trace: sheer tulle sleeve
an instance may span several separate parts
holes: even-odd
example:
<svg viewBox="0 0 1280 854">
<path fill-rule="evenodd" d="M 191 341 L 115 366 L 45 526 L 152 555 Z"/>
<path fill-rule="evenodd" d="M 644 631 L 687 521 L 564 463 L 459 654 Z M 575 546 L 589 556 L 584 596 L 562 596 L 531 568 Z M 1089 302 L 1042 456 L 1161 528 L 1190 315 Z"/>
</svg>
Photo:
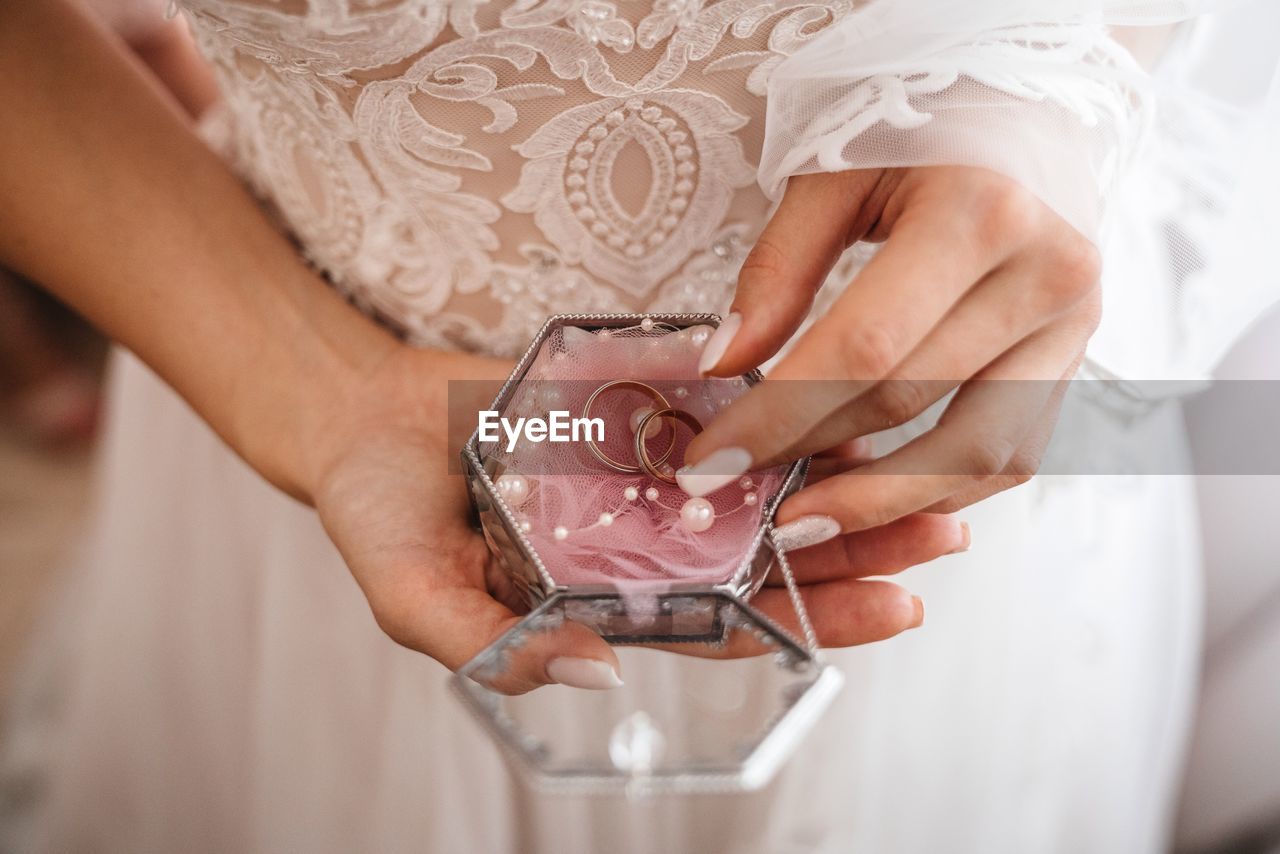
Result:
<svg viewBox="0 0 1280 854">
<path fill-rule="evenodd" d="M 1260 251 L 1266 239 L 1242 211 L 1255 207 L 1260 188 L 1275 188 L 1277 170 L 1261 152 L 1275 149 L 1278 10 L 1272 2 L 1235 3 L 1216 13 L 1195 0 L 870 0 L 779 65 L 770 78 L 766 133 L 759 178 L 767 193 L 777 198 L 791 175 L 845 169 L 949 164 L 987 167 L 1019 181 L 1083 233 L 1102 244 L 1106 258 L 1104 324 L 1089 354 L 1101 372 L 1144 378 L 1202 376 L 1242 328 L 1280 294 L 1280 285 Z M 1172 44 L 1152 74 L 1117 39 L 1117 27 L 1173 27 Z M 1151 332 L 1153 310 L 1169 321 Z"/>
</svg>

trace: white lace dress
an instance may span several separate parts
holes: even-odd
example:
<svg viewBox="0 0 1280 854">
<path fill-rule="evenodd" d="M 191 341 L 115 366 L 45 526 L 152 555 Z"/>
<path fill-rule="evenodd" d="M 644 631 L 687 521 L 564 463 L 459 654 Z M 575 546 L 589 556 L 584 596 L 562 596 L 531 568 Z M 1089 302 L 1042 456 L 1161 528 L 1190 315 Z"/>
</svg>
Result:
<svg viewBox="0 0 1280 854">
<path fill-rule="evenodd" d="M 1143 852 L 1161 850 L 1185 732 L 1197 640 L 1196 544 L 1187 484 L 1176 478 L 1048 478 L 970 509 L 974 549 L 905 574 L 904 582 L 929 602 L 928 626 L 893 641 L 837 653 L 849 686 L 780 779 L 763 793 L 641 802 L 545 797 L 521 789 L 489 742 L 447 693 L 443 669 L 385 639 L 313 513 L 268 488 L 144 367 L 125 354 L 116 359 L 96 518 L 45 649 L 61 648 L 61 668 L 36 667 L 10 743 L 8 788 L 40 795 L 5 822 L 15 846 L 52 851 L 309 851 Z M 225 101 L 206 134 L 277 214 L 311 260 L 360 305 L 419 345 L 516 353 L 549 313 L 571 310 L 720 311 L 771 203 L 759 183 L 769 79 L 785 60 L 851 11 L 850 0 L 536 0 L 443 3 L 408 0 L 181 0 L 201 44 L 221 78 Z M 891 73 L 877 83 L 880 116 L 920 124 L 892 98 Z M 1148 429 L 1177 438 L 1176 412 L 1153 415 Z M 1088 49 L 1070 62 L 1113 63 L 1115 55 Z M 937 78 L 901 97 L 935 97 Z M 54 714 L 39 704 L 41 686 L 53 686 Z M 860 259 L 852 253 L 837 278 L 845 282 Z"/>
</svg>

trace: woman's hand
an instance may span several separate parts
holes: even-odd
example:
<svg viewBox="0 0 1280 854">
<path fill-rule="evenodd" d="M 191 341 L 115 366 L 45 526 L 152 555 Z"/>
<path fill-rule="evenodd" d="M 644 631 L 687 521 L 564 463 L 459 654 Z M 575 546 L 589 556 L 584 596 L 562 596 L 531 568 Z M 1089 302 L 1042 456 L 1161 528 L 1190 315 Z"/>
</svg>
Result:
<svg viewBox="0 0 1280 854">
<path fill-rule="evenodd" d="M 514 625 L 523 609 L 481 537 L 469 527 L 465 478 L 449 470 L 466 436 L 448 436 L 443 413 L 485 409 L 510 364 L 471 356 L 399 347 L 344 399 L 333 401 L 331 418 L 319 420 L 311 443 L 320 448 L 314 485 L 306 491 L 367 598 L 379 625 L 396 641 L 457 669 Z M 844 646 L 884 639 L 922 622 L 922 604 L 899 586 L 880 580 L 862 580 L 865 576 L 889 574 L 965 547 L 967 533 L 955 520 L 941 515 L 915 514 L 882 528 L 851 535 L 797 557 L 794 568 L 822 644 Z M 618 659 L 608 644 L 585 628 L 569 622 L 566 629 L 539 638 L 537 649 L 517 657 L 498 687 L 514 694 L 554 681 L 586 688 L 608 688 L 619 684 Z M 786 590 L 775 577 L 752 601 L 756 607 L 785 626 L 796 627 Z M 449 384 L 448 380 L 495 380 L 491 391 L 475 381 Z M 447 400 L 451 387 L 454 394 L 475 394 L 476 400 Z M 816 465 L 821 470 L 847 463 L 833 458 Z M 760 651 L 744 647 L 729 654 L 747 654 Z"/>
<path fill-rule="evenodd" d="M 907 422 L 954 389 L 956 393 L 936 427 L 885 457 L 803 489 L 780 507 L 781 536 L 793 549 L 887 523 L 916 511 L 950 512 L 1031 477 L 1056 422 L 1062 395 L 1100 318 L 1099 258 L 1093 245 L 1041 202 L 1007 178 L 975 167 L 936 167 L 813 175 L 792 179 L 784 199 L 744 265 L 731 314 L 704 351 L 703 373 L 734 375 L 766 361 L 794 334 L 840 253 L 857 240 L 885 243 L 824 317 L 820 317 L 762 383 L 717 418 L 691 446 L 681 481 L 693 494 L 707 494 L 749 469 L 800 457 L 842 442 Z"/>
</svg>

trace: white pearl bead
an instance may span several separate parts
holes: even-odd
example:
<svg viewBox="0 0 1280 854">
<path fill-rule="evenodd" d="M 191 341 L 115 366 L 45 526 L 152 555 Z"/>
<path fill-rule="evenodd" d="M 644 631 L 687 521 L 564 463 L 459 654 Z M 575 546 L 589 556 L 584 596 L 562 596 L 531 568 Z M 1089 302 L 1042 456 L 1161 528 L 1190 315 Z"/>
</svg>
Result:
<svg viewBox="0 0 1280 854">
<path fill-rule="evenodd" d="M 629 419 L 631 431 L 634 436 L 643 418 L 653 411 L 652 408 L 642 406 L 632 412 Z M 655 418 L 650 420 L 646 428 L 646 440 L 651 439 L 657 436 L 662 426 L 660 418 Z"/>
<path fill-rule="evenodd" d="M 627 501 L 632 502 L 636 501 L 639 496 L 639 490 L 633 486 L 629 486 L 624 491 L 624 496 Z"/>
<path fill-rule="evenodd" d="M 756 493 L 752 492 L 746 492 L 743 497 L 744 505 L 753 506 L 757 503 L 758 498 Z"/>
<path fill-rule="evenodd" d="M 674 396 L 678 399 L 684 400 L 688 395 L 688 389 L 682 386 L 674 389 Z"/>
<path fill-rule="evenodd" d="M 712 504 L 704 498 L 692 498 L 685 502 L 680 511 L 680 524 L 688 530 L 695 533 L 705 531 L 711 527 L 715 519 L 715 513 Z"/>
<path fill-rule="evenodd" d="M 561 541 L 565 540 L 569 536 L 569 531 L 563 526 L 558 526 L 554 528 L 553 535 L 556 540 Z"/>
<path fill-rule="evenodd" d="M 659 492 L 657 488 L 653 487 L 649 487 L 645 492 L 646 500 L 655 501 L 659 498 Z"/>
<path fill-rule="evenodd" d="M 599 525 L 606 527 L 610 526 L 614 521 L 614 516 L 608 512 L 604 512 L 600 514 L 598 521 Z"/>
<path fill-rule="evenodd" d="M 640 326 L 643 331 L 648 332 L 652 330 L 655 324 L 652 318 L 646 317 L 641 320 Z"/>
<path fill-rule="evenodd" d="M 749 476 L 744 476 L 739 481 L 739 485 L 742 489 L 747 490 L 751 489 L 754 485 L 753 479 Z"/>
<path fill-rule="evenodd" d="M 528 520 L 524 520 L 520 522 L 520 527 L 521 531 L 525 533 L 529 533 L 532 529 L 532 523 Z"/>
<path fill-rule="evenodd" d="M 504 474 L 498 478 L 495 485 L 504 502 L 510 507 L 517 508 L 524 504 L 529 497 L 531 489 L 528 481 L 524 476 L 513 474 Z"/>
</svg>

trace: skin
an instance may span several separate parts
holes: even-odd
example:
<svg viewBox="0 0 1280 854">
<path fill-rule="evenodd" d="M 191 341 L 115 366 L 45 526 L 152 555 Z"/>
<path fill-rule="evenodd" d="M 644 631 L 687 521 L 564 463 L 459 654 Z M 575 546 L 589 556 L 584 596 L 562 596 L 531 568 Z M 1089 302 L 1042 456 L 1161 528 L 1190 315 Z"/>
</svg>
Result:
<svg viewBox="0 0 1280 854">
<path fill-rule="evenodd" d="M 1100 318 L 1099 261 L 1095 246 L 1038 200 L 1004 176 L 976 168 L 932 167 L 812 175 L 795 178 L 744 266 L 732 310 L 742 314 L 742 327 L 710 374 L 727 377 L 765 361 L 794 334 L 841 251 L 860 239 L 884 244 L 827 313 L 816 321 L 762 383 L 723 413 L 691 444 L 687 460 L 694 465 L 722 447 L 745 448 L 757 465 L 792 459 L 909 421 L 954 390 L 937 426 L 890 454 L 801 490 L 778 509 L 781 523 L 816 514 L 834 517 L 845 533 L 869 529 L 919 511 L 951 512 L 1032 477 L 1051 434 L 1065 389 Z"/>
<path fill-rule="evenodd" d="M 66 342 L 68 331 L 78 333 L 78 326 L 69 328 L 63 315 L 33 297 L 26 285 L 0 268 L 0 402 L 26 431 L 42 441 L 58 443 L 91 439 L 98 420 L 100 394 L 81 348 Z M 133 52 L 150 69 L 191 116 L 198 116 L 217 99 L 217 91 L 210 70 L 198 55 L 182 18 L 167 19 L 147 15 L 144 20 L 116 20 L 113 15 L 108 22 Z M 112 11 L 115 7 L 97 5 L 95 12 Z"/>
<path fill-rule="evenodd" d="M 180 106 L 127 50 L 69 0 L 11 0 L 0 7 L 0 199 L 0 263 L 40 282 L 153 367 L 230 446 L 274 486 L 313 506 L 369 601 L 374 618 L 392 639 L 456 669 L 514 624 L 519 614 L 507 603 L 484 541 L 469 528 L 463 478 L 447 472 L 461 439 L 447 435 L 448 379 L 501 379 L 511 367 L 509 362 L 408 347 L 346 302 L 303 263 L 292 244 L 272 226 L 237 178 L 196 137 Z M 845 537 L 795 563 L 822 641 L 833 646 L 881 640 L 920 623 L 920 605 L 905 590 L 889 582 L 862 580 L 931 560 L 962 545 L 964 534 L 955 519 L 924 513 L 895 524 Z M 583 628 L 570 626 L 521 659 L 503 690 L 522 691 L 550 681 L 545 664 L 556 656 L 588 657 L 617 665 L 611 647 Z M 770 586 L 755 602 L 765 612 L 784 620 L 788 606 L 780 590 Z"/>
</svg>

